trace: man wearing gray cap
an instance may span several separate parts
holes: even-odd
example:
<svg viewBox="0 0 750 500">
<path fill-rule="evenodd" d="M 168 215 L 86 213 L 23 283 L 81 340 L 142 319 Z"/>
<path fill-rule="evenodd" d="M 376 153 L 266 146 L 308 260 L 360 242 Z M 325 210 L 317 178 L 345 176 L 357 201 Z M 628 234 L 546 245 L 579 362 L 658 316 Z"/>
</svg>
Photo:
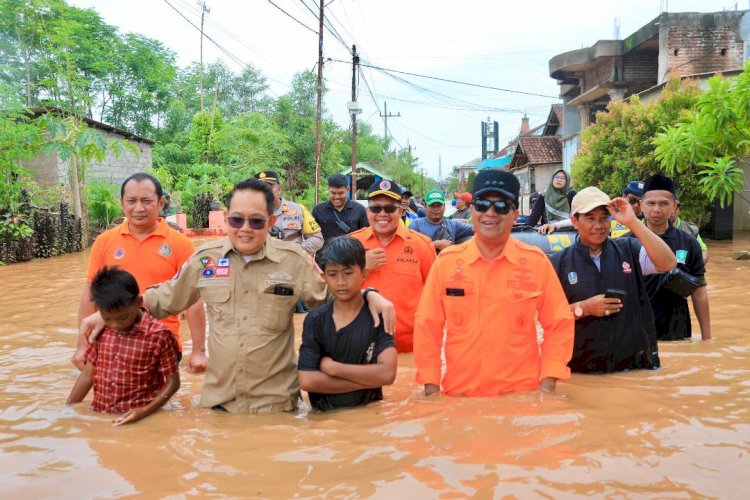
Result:
<svg viewBox="0 0 750 500">
<path fill-rule="evenodd" d="M 576 319 L 573 355 L 569 365 L 573 372 L 604 373 L 634 369 L 659 369 L 656 328 L 645 285 L 644 275 L 667 271 L 675 267 L 676 259 L 666 244 L 637 219 L 630 203 L 624 198 L 611 199 L 597 187 L 587 187 L 576 194 L 571 203 L 571 219 L 579 234 L 575 244 L 552 256 L 551 260 Z M 634 237 L 614 239 L 608 237 L 611 214 L 618 223 L 627 227 Z"/>
</svg>

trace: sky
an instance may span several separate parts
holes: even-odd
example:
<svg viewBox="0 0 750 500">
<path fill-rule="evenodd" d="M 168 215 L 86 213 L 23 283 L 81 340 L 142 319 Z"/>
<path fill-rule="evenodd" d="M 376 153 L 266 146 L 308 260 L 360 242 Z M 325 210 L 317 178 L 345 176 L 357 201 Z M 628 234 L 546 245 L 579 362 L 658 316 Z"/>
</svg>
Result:
<svg viewBox="0 0 750 500">
<path fill-rule="evenodd" d="M 432 178 L 446 177 L 453 167 L 481 156 L 481 121 L 499 121 L 500 148 L 517 135 L 523 115 L 528 115 L 532 127 L 544 122 L 553 103 L 559 102 L 557 82 L 549 77 L 548 62 L 555 55 L 593 45 L 599 39 L 613 39 L 615 19 L 619 19 L 621 39 L 627 37 L 663 12 L 710 12 L 749 8 L 750 0 L 530 0 L 522 1 L 461 0 L 326 0 L 325 14 L 342 41 L 337 40 L 328 30 L 324 34 L 324 77 L 328 91 L 324 104 L 327 113 L 346 129 L 350 121 L 346 103 L 351 100 L 351 45 L 356 43 L 362 64 L 515 91 L 509 92 L 450 83 L 362 67 L 358 99 L 362 111 L 358 118 L 371 124 L 377 134 L 384 135 L 383 109 L 401 116 L 388 119 L 388 129 L 395 146 L 411 146 L 421 168 Z M 204 39 L 204 63 L 220 59 L 237 72 L 250 63 L 267 77 L 272 97 L 287 93 L 294 73 L 315 67 L 318 56 L 317 0 L 205 0 L 210 11 L 206 16 L 204 33 L 225 50 Z M 201 6 L 196 0 L 68 0 L 73 6 L 95 9 L 107 23 L 118 27 L 122 33 L 135 32 L 158 40 L 176 53 L 181 68 L 199 59 L 200 33 L 177 13 L 175 9 L 199 26 Z"/>
</svg>

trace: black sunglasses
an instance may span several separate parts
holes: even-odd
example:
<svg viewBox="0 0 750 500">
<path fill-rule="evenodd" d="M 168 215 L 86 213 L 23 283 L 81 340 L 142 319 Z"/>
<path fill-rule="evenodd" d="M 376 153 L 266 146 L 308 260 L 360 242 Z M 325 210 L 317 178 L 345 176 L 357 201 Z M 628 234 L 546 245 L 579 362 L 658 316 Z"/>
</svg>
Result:
<svg viewBox="0 0 750 500">
<path fill-rule="evenodd" d="M 638 198 L 629 196 L 627 199 L 630 204 L 633 205 L 637 204 L 639 201 L 639 199 Z"/>
<path fill-rule="evenodd" d="M 246 220 L 248 222 L 250 227 L 255 230 L 259 230 L 263 229 L 266 225 L 268 219 L 260 218 L 245 218 L 234 216 L 228 216 L 227 219 L 228 225 L 233 228 L 238 229 L 242 228 Z"/>
<path fill-rule="evenodd" d="M 511 210 L 515 208 L 513 204 L 507 201 L 499 200 L 493 201 L 482 199 L 475 199 L 472 203 L 474 207 L 478 212 L 483 213 L 487 212 L 492 206 L 497 214 L 504 215 L 508 214 Z"/>
<path fill-rule="evenodd" d="M 400 205 L 369 205 L 368 208 L 373 214 L 378 214 L 383 211 L 388 214 L 394 214 L 397 210 L 401 208 Z"/>
</svg>

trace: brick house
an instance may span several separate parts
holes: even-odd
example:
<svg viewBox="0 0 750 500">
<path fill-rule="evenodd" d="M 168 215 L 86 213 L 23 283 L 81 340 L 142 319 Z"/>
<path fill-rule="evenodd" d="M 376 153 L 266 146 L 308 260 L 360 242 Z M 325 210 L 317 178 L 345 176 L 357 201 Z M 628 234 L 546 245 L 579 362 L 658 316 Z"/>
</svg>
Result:
<svg viewBox="0 0 750 500">
<path fill-rule="evenodd" d="M 549 75 L 558 81 L 563 105 L 564 124 L 561 132 L 564 168 L 569 171 L 570 164 L 579 146 L 579 132 L 595 121 L 596 112 L 605 110 L 609 101 L 621 99 L 662 84 L 673 77 L 730 71 L 741 68 L 750 46 L 745 41 L 746 27 L 750 21 L 749 11 L 725 11 L 713 13 L 663 13 L 624 40 L 601 40 L 589 47 L 560 54 L 549 60 Z"/>
<path fill-rule="evenodd" d="M 95 159 L 86 167 L 87 183 L 94 182 L 120 185 L 127 177 L 135 173 L 144 171 L 152 166 L 152 148 L 154 141 L 141 137 L 121 129 L 84 117 L 79 117 L 80 120 L 103 135 L 106 141 L 118 140 L 128 142 L 136 147 L 137 155 L 128 149 L 124 148 L 118 157 L 110 150 L 103 162 L 99 162 Z M 34 158 L 22 162 L 23 166 L 31 171 L 36 182 L 43 186 L 68 185 L 68 166 L 67 161 L 62 161 L 58 154 L 48 155 L 41 153 Z M 38 117 L 47 112 L 63 114 L 62 110 L 54 108 L 41 108 L 34 111 L 34 117 Z"/>
<path fill-rule="evenodd" d="M 610 100 L 618 100 L 637 94 L 644 103 L 658 98 L 665 83 L 673 77 L 690 78 L 702 85 L 714 74 L 721 73 L 730 77 L 738 72 L 750 55 L 750 11 L 724 11 L 712 13 L 663 13 L 624 40 L 601 40 L 589 47 L 560 54 L 549 60 L 549 75 L 558 81 L 563 102 L 562 149 L 562 165 L 568 171 L 579 146 L 579 133 L 594 122 L 596 112 L 605 110 Z M 732 230 L 750 230 L 750 222 L 747 217 L 748 203 L 738 196 L 733 207 L 713 210 L 711 225 L 714 238 L 731 237 Z M 750 180 L 750 167 L 745 165 L 745 177 Z M 750 193 L 746 186 L 745 197 Z"/>
</svg>

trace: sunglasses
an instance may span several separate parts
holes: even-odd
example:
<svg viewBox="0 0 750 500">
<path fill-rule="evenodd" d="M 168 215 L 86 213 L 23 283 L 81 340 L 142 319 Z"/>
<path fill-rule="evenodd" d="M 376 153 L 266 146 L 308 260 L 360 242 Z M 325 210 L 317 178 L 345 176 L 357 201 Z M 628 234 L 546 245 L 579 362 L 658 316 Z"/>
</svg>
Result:
<svg viewBox="0 0 750 500">
<path fill-rule="evenodd" d="M 634 205 L 638 203 L 639 201 L 639 199 L 635 197 L 628 197 L 628 202 L 632 205 Z"/>
<path fill-rule="evenodd" d="M 392 214 L 402 207 L 399 205 L 369 205 L 368 208 L 373 214 L 378 214 L 383 211 L 388 214 Z"/>
<path fill-rule="evenodd" d="M 241 229 L 244 225 L 245 221 L 247 221 L 251 229 L 257 230 L 261 230 L 265 227 L 267 223 L 267 219 L 261 218 L 245 218 L 234 216 L 228 216 L 227 221 L 229 226 L 235 229 Z"/>
<path fill-rule="evenodd" d="M 513 204 L 509 202 L 500 200 L 493 201 L 482 199 L 476 199 L 472 203 L 477 212 L 484 213 L 488 211 L 492 206 L 496 212 L 500 215 L 504 215 L 508 214 L 511 210 L 515 208 Z"/>
</svg>

